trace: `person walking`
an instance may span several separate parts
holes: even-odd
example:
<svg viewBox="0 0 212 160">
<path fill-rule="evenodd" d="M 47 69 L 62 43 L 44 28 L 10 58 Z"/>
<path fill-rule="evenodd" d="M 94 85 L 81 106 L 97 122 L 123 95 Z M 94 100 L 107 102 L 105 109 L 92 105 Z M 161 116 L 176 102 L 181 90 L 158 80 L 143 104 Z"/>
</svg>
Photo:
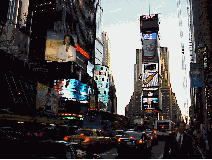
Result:
<svg viewBox="0 0 212 160">
<path fill-rule="evenodd" d="M 169 144 L 170 150 L 169 157 L 166 158 L 183 159 L 187 159 L 194 158 L 195 156 L 194 151 L 195 153 L 195 149 L 193 145 L 193 141 L 190 135 L 188 135 L 185 131 L 185 126 L 186 126 L 184 122 L 182 121 L 178 123 L 178 128 L 179 128 L 177 132 L 173 133 L 173 135 L 170 139 Z"/>
</svg>

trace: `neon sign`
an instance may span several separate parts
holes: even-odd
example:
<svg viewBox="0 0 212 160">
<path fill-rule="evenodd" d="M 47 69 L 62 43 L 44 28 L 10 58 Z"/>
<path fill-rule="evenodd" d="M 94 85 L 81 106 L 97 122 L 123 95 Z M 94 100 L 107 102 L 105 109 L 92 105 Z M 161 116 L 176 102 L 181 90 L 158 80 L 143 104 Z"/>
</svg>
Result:
<svg viewBox="0 0 212 160">
<path fill-rule="evenodd" d="M 77 43 L 76 46 L 76 50 L 78 51 L 87 58 L 89 58 L 89 57 L 88 53 L 81 48 Z"/>
</svg>

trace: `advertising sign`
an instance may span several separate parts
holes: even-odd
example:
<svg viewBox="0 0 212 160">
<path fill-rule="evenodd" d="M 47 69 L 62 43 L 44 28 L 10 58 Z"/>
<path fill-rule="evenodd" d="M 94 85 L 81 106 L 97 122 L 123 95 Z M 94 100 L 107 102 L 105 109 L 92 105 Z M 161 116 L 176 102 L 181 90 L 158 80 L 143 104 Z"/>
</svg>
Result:
<svg viewBox="0 0 212 160">
<path fill-rule="evenodd" d="M 97 84 L 97 87 L 100 93 L 98 96 L 98 101 L 100 101 L 104 103 L 106 106 L 108 102 L 109 83 L 109 78 L 108 67 L 100 65 L 95 65 L 94 74 L 94 78 Z"/>
<path fill-rule="evenodd" d="M 201 68 L 200 64 L 195 63 L 191 63 L 190 66 L 190 71 L 191 83 L 191 87 L 202 87 L 202 77 Z"/>
<path fill-rule="evenodd" d="M 142 73 L 143 71 L 142 80 L 143 84 L 142 85 L 143 88 L 158 87 L 159 86 L 158 73 L 158 63 L 149 63 L 145 64 L 142 64 Z"/>
<path fill-rule="evenodd" d="M 72 79 L 63 79 L 61 80 L 55 80 L 54 83 L 54 88 L 57 92 L 60 99 L 64 99 L 76 101 L 80 101 L 80 103 L 88 103 L 88 91 L 87 84 L 84 84 L 79 81 L 80 80 Z"/>
<path fill-rule="evenodd" d="M 42 108 L 46 110 L 49 110 L 50 112 L 57 113 L 58 109 L 58 100 L 59 100 L 57 92 L 53 89 L 48 87 L 47 86 L 40 83 L 37 83 L 37 88 L 36 105 L 36 109 Z"/>
<path fill-rule="evenodd" d="M 201 68 L 200 64 L 196 64 L 192 63 L 191 65 L 190 63 L 190 69 L 191 83 L 191 87 L 202 87 L 202 75 Z"/>
<path fill-rule="evenodd" d="M 156 33 L 149 33 L 147 34 L 143 34 L 143 39 L 146 40 L 152 39 L 156 39 Z"/>
<path fill-rule="evenodd" d="M 142 108 L 143 110 L 156 109 L 158 108 L 158 98 L 152 97 L 142 97 Z"/>
<path fill-rule="evenodd" d="M 157 40 L 155 39 L 147 39 L 143 41 L 143 51 L 144 57 L 155 57 L 157 49 Z"/>
<path fill-rule="evenodd" d="M 36 104 L 36 109 L 43 108 L 44 108 L 45 102 L 46 104 L 47 97 L 48 87 L 47 86 L 40 83 L 37 83 L 37 89 Z"/>
<path fill-rule="evenodd" d="M 150 15 L 146 15 L 140 16 L 140 32 L 153 31 L 157 31 L 159 30 L 158 15 L 159 14 L 152 14 L 149 16 Z"/>
<path fill-rule="evenodd" d="M 45 56 L 45 60 L 48 61 L 54 61 L 63 62 L 72 61 L 76 61 L 76 54 L 77 36 L 75 35 L 70 35 L 72 34 L 67 35 L 58 33 L 50 30 L 48 30 L 47 33 L 46 45 Z M 71 40 L 73 39 L 74 41 Z"/>
<path fill-rule="evenodd" d="M 88 72 L 89 76 L 93 77 L 94 73 L 94 65 L 92 64 L 88 61 L 87 70 L 87 74 Z"/>
</svg>

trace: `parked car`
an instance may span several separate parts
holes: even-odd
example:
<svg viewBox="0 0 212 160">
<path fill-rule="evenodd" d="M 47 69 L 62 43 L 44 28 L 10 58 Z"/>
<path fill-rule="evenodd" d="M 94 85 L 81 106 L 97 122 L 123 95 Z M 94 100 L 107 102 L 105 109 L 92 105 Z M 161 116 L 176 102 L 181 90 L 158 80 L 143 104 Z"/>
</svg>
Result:
<svg viewBox="0 0 212 160">
<path fill-rule="evenodd" d="M 148 150 L 147 141 L 145 137 L 145 134 L 134 131 L 127 131 L 123 133 L 123 136 L 118 139 L 117 140 L 118 144 L 117 147 L 118 157 L 121 158 L 125 157 L 125 155 L 132 155 L 143 154 L 147 153 Z M 142 155 L 137 155 L 140 156 Z"/>
</svg>

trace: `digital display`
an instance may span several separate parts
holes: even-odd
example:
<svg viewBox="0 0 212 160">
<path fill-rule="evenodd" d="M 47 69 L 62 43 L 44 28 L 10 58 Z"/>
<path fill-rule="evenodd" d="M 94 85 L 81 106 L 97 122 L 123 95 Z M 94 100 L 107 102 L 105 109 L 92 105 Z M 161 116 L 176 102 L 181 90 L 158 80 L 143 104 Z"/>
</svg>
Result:
<svg viewBox="0 0 212 160">
<path fill-rule="evenodd" d="M 158 98 L 148 97 L 149 98 L 145 97 L 147 98 L 142 98 L 142 108 L 145 109 L 154 109 L 158 107 Z"/>
<path fill-rule="evenodd" d="M 103 66 L 99 65 L 95 65 L 94 76 L 95 82 L 96 80 L 98 91 L 99 89 L 100 94 L 98 94 L 98 100 L 104 103 L 105 104 L 109 103 L 108 102 L 108 98 L 109 86 L 109 78 L 108 67 Z"/>
<path fill-rule="evenodd" d="M 94 72 L 93 74 L 94 69 L 94 65 L 92 64 L 88 61 L 87 70 L 87 74 L 88 72 L 89 76 L 93 77 L 93 76 Z"/>
<path fill-rule="evenodd" d="M 143 34 L 143 39 L 145 40 L 152 39 L 156 39 L 156 33 L 150 33 L 148 34 Z"/>
<path fill-rule="evenodd" d="M 54 61 L 63 62 L 72 61 L 76 61 L 76 54 L 77 36 L 75 35 L 68 34 L 70 35 L 61 34 L 53 31 L 48 30 L 50 31 L 47 31 L 46 47 L 45 54 L 45 60 L 48 61 Z"/>
<path fill-rule="evenodd" d="M 80 80 L 72 79 L 64 79 L 60 80 L 55 80 L 54 83 L 54 88 L 57 92 L 59 96 L 59 98 L 63 99 L 72 100 L 76 101 L 77 100 L 81 102 L 82 103 L 88 103 L 87 99 L 88 93 L 88 91 L 87 84 L 84 84 L 79 81 Z"/>
<path fill-rule="evenodd" d="M 158 15 L 159 14 L 151 14 L 153 15 L 148 16 L 150 15 L 146 15 L 140 16 L 140 32 L 151 31 L 157 31 L 159 30 Z"/>
<path fill-rule="evenodd" d="M 144 40 L 143 42 L 143 46 L 144 56 L 149 56 L 154 57 L 156 54 L 157 44 L 157 40 L 155 39 L 147 39 L 149 40 Z"/>
</svg>

